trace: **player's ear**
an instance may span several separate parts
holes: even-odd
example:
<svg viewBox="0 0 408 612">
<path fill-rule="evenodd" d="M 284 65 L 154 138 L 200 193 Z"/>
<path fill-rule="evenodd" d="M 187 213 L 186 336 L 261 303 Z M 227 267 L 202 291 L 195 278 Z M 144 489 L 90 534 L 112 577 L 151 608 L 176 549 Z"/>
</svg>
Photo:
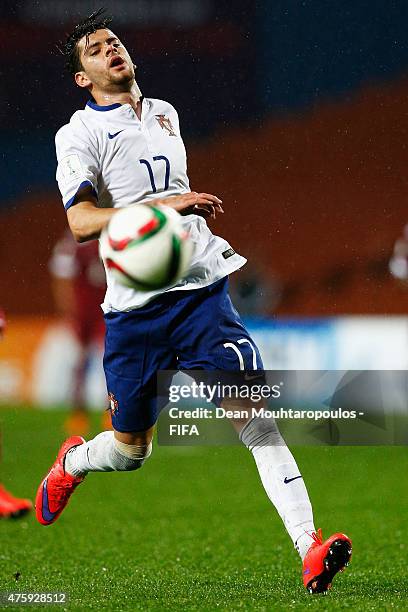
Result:
<svg viewBox="0 0 408 612">
<path fill-rule="evenodd" d="M 84 88 L 89 87 L 90 84 L 91 86 L 91 82 L 84 71 L 82 71 L 75 73 L 75 76 L 74 76 L 76 84 L 80 87 Z"/>
</svg>

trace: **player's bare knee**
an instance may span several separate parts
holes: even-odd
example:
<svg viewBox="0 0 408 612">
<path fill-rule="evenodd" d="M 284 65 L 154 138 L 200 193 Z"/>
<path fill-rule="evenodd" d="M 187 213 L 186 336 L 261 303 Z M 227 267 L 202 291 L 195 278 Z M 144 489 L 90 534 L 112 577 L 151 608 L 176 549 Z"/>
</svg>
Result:
<svg viewBox="0 0 408 612">
<path fill-rule="evenodd" d="M 146 442 L 138 444 L 127 444 L 120 441 L 115 438 L 113 451 L 114 455 L 114 463 L 116 471 L 133 471 L 142 467 L 144 463 L 150 456 L 152 452 L 152 442 L 146 443 Z"/>
<path fill-rule="evenodd" d="M 128 445 L 132 445 L 141 446 L 145 445 L 147 447 L 153 438 L 154 432 L 154 425 L 148 429 L 144 431 L 130 432 L 120 432 L 115 430 L 114 435 L 118 441 Z"/>
</svg>

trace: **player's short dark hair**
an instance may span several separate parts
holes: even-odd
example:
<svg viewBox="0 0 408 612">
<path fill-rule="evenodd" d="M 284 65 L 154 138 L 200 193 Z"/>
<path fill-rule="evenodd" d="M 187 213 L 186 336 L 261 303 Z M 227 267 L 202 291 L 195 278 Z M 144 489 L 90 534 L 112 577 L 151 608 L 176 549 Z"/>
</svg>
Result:
<svg viewBox="0 0 408 612">
<path fill-rule="evenodd" d="M 74 76 L 76 72 L 83 70 L 83 67 L 80 58 L 78 46 L 78 43 L 85 35 L 88 39 L 89 35 L 100 29 L 107 29 L 112 21 L 112 17 L 104 15 L 105 9 L 101 8 L 93 13 L 77 24 L 72 32 L 68 34 L 65 42 L 59 48 L 66 59 L 65 65 L 70 74 Z"/>
</svg>

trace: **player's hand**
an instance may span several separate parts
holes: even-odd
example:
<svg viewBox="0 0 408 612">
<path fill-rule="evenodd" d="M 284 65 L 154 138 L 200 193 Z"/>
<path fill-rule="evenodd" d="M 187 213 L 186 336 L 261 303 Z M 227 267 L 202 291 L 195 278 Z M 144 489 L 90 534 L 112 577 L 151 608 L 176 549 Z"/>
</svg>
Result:
<svg viewBox="0 0 408 612">
<path fill-rule="evenodd" d="M 216 219 L 216 213 L 224 213 L 222 206 L 222 201 L 217 196 L 207 193 L 189 192 L 189 193 L 160 199 L 159 202 L 174 209 L 182 215 L 195 214 L 208 218 Z"/>
</svg>

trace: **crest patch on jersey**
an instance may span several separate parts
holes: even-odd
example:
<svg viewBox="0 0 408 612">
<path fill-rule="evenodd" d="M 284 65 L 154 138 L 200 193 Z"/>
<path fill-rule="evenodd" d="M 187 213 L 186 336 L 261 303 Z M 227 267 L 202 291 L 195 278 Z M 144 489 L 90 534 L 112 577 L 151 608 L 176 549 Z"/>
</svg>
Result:
<svg viewBox="0 0 408 612">
<path fill-rule="evenodd" d="M 113 393 L 109 392 L 108 395 L 109 405 L 111 413 L 112 416 L 117 413 L 119 406 L 118 402 Z"/>
<path fill-rule="evenodd" d="M 158 122 L 161 128 L 167 131 L 170 136 L 176 136 L 176 134 L 173 127 L 170 119 L 164 115 L 162 114 L 158 114 L 160 115 L 155 115 L 156 119 Z"/>
<path fill-rule="evenodd" d="M 61 159 L 60 165 L 64 178 L 67 182 L 77 179 L 83 176 L 84 172 L 82 164 L 78 155 L 76 154 L 71 154 Z"/>
</svg>

